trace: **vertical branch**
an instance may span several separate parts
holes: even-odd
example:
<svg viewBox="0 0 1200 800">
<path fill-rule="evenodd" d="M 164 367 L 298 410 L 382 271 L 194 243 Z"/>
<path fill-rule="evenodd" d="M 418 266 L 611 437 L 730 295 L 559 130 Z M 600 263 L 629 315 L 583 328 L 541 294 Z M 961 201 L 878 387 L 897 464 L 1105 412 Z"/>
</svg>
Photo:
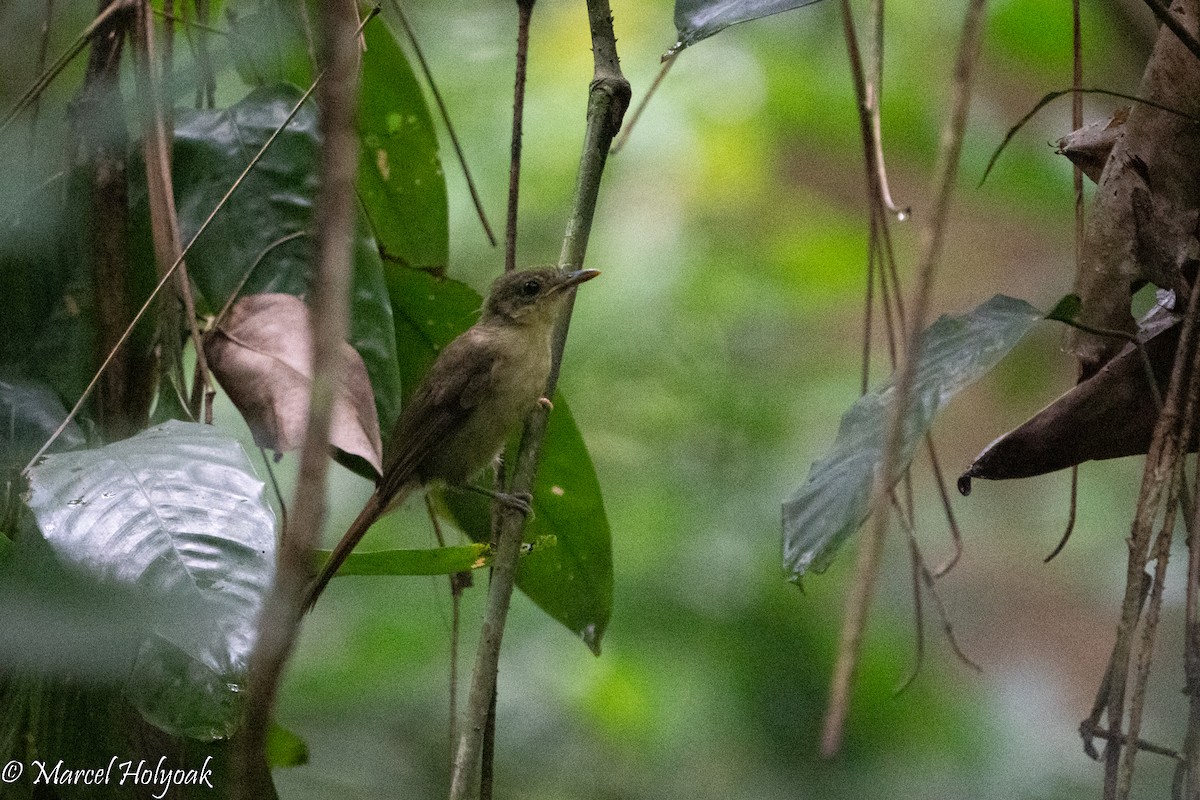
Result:
<svg viewBox="0 0 1200 800">
<path fill-rule="evenodd" d="M 164 368 L 177 375 L 177 386 L 182 387 L 183 364 L 180 333 L 185 324 L 189 332 L 197 362 L 197 383 L 192 394 L 198 401 L 202 388 L 209 383 L 208 369 L 196 319 L 196 310 L 186 266 L 182 259 L 182 243 L 174 199 L 171 165 L 171 133 L 165 120 L 161 93 L 154 79 L 154 60 L 153 33 L 150 4 L 144 0 L 139 5 L 135 36 L 135 76 L 141 110 L 142 146 L 146 172 L 153 244 L 160 280 L 174 267 L 175 294 L 166 294 L 161 300 L 159 340 L 164 349 Z M 199 417 L 199 405 L 197 401 L 188 406 L 194 418 Z"/>
<path fill-rule="evenodd" d="M 124 5 L 95 30 L 83 87 L 74 109 L 73 127 L 79 132 L 83 160 L 88 166 L 90 197 L 88 241 L 96 306 L 97 364 L 113 349 L 134 310 L 125 236 L 127 225 L 126 152 L 128 135 L 124 123 L 119 78 L 119 66 L 125 38 L 133 23 L 135 7 Z M 105 436 L 116 440 L 133 434 L 144 424 L 153 386 L 150 356 L 144 347 L 126 347 L 104 375 L 97 389 L 97 414 Z M 102 15 L 120 0 L 100 0 L 98 12 Z"/>
<path fill-rule="evenodd" d="M 584 259 L 604 167 L 611 143 L 621 124 L 630 96 L 630 87 L 620 71 L 608 0 L 588 0 L 588 13 L 594 59 L 594 74 L 589 93 L 586 128 L 575 195 L 567 223 L 560 262 L 562 266 L 581 267 Z M 504 507 L 493 562 L 493 570 L 464 722 L 451 780 L 450 798 L 462 800 L 470 795 L 477 774 L 486 718 L 495 686 L 501 641 L 513 586 L 525 518 L 515 510 Z M 539 404 L 526 421 L 512 480 L 512 492 L 528 492 L 532 486 L 549 412 Z M 554 390 L 570 320 L 572 296 L 557 328 L 553 348 L 553 364 L 546 393 L 549 397 Z"/>
<path fill-rule="evenodd" d="M 343 366 L 340 350 L 345 339 L 349 320 L 348 302 L 354 229 L 355 180 L 358 166 L 358 142 L 355 129 L 358 83 L 358 63 L 354 10 L 339 0 L 323 0 L 320 5 L 321 34 L 325 67 L 319 93 L 321 142 L 320 187 L 315 214 L 315 272 L 311 287 L 313 362 L 309 417 L 290 520 L 292 524 L 281 544 L 275 578 L 259 619 L 257 641 L 251 657 L 245 725 L 237 766 L 239 796 L 248 800 L 262 795 L 255 778 L 265 761 L 266 736 L 282 670 L 297 638 L 306 586 L 312 576 L 312 554 L 325 521 L 329 430 L 338 379 Z"/>
<path fill-rule="evenodd" d="M 1106 680 L 1108 691 L 1105 708 L 1109 731 L 1104 751 L 1105 773 L 1104 798 L 1108 800 L 1127 796 L 1128 785 L 1123 774 L 1132 769 L 1132 759 L 1122 760 L 1122 730 L 1125 708 L 1125 695 L 1134 635 L 1142 606 L 1144 574 L 1150 548 L 1153 526 L 1167 494 L 1176 484 L 1182 448 L 1179 425 L 1194 355 L 1197 351 L 1195 325 L 1199 292 L 1192 292 L 1180 339 L 1167 393 L 1146 458 L 1135 518 L 1127 541 L 1128 553 L 1126 584 L 1121 613 Z"/>
<path fill-rule="evenodd" d="M 908 320 L 906 344 L 897 374 L 894 400 L 882 462 L 873 490 L 871 526 L 860 544 L 855 569 L 854 588 L 846 607 L 838 656 L 822 736 L 821 753 L 828 758 L 838 751 L 849 706 L 851 691 L 888 525 L 891 488 L 899 478 L 898 461 L 909 399 L 914 384 L 921 337 L 941 252 L 970 100 L 972 79 L 981 41 L 986 0 L 970 0 L 957 55 L 951 113 L 942 131 L 934 186 L 935 194 L 933 209 L 921 231 L 921 247 L 915 295 Z"/>
<path fill-rule="evenodd" d="M 527 58 L 531 17 L 536 0 L 518 0 L 518 36 L 516 57 L 510 161 L 509 187 L 507 205 L 504 271 L 515 270 L 519 190 L 523 131 L 523 115 L 527 69 Z"/>
</svg>

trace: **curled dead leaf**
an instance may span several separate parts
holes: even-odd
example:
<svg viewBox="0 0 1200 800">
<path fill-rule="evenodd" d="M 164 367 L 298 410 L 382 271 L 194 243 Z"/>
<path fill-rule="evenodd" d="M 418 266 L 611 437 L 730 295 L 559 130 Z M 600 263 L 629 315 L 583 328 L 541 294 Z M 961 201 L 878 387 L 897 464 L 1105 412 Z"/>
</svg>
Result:
<svg viewBox="0 0 1200 800">
<path fill-rule="evenodd" d="M 304 440 L 312 380 L 312 352 L 309 309 L 301 299 L 291 294 L 252 294 L 238 300 L 221 323 L 205 336 L 204 350 L 211 370 L 245 419 L 258 445 L 280 453 L 298 448 Z M 348 343 L 342 343 L 343 367 L 337 390 L 330 434 L 335 459 L 349 469 L 376 480 L 381 470 L 382 448 L 373 393 L 363 359 Z"/>
<path fill-rule="evenodd" d="M 972 478 L 997 479 L 1025 478 L 1048 473 L 1089 461 L 1144 454 L 1148 451 L 1158 413 L 1141 356 L 1133 344 L 1129 344 L 1094 375 L 1078 384 L 1022 425 L 998 438 L 978 455 L 970 467 L 958 480 L 959 491 L 969 494 Z M 1155 332 L 1145 340 L 1144 347 L 1160 391 L 1165 389 L 1178 345 L 1180 325 L 1174 324 Z"/>
</svg>

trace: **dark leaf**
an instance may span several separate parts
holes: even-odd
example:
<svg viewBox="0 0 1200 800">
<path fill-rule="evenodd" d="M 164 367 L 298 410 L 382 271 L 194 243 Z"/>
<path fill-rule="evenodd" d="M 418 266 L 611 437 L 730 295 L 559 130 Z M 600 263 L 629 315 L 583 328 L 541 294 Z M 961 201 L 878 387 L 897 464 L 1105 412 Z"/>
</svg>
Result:
<svg viewBox="0 0 1200 800">
<path fill-rule="evenodd" d="M 304 297 L 307 292 L 313 246 L 309 234 L 316 191 L 319 142 L 315 104 L 303 106 L 193 247 L 188 259 L 188 269 L 211 313 L 219 311 L 233 294 L 283 293 Z M 174 182 L 183 241 L 187 243 L 259 149 L 285 119 L 301 95 L 297 88 L 284 84 L 274 84 L 257 89 L 230 108 L 209 111 L 177 110 L 174 150 Z M 398 414 L 400 387 L 391 311 L 377 246 L 360 218 L 360 232 L 355 241 L 349 342 L 362 357 L 373 387 L 378 418 L 389 426 Z M 131 187 L 137 219 L 147 220 L 144 185 Z M 151 257 L 148 229 L 140 230 L 142 247 L 137 251 L 144 260 Z"/>
<path fill-rule="evenodd" d="M 971 478 L 996 479 L 1024 478 L 1048 473 L 1085 462 L 1147 453 L 1158 414 L 1141 355 L 1132 343 L 1094 374 L 1078 384 L 1019 427 L 997 439 L 982 452 L 959 480 L 960 492 L 969 493 Z M 1158 331 L 1145 341 L 1144 347 L 1157 383 L 1165 390 L 1178 345 L 1181 326 L 1177 324 Z"/>
<path fill-rule="evenodd" d="M 829 565 L 840 546 L 866 520 L 875 476 L 880 465 L 895 392 L 892 382 L 863 396 L 843 415 L 832 452 L 812 465 L 808 479 L 783 505 L 783 552 L 785 569 L 795 581 L 811 569 L 820 572 Z M 913 390 L 904 424 L 898 466 L 906 467 L 937 413 L 961 390 L 988 372 L 1030 329 L 1043 315 L 1026 302 L 998 295 L 966 315 L 941 317 L 923 333 Z"/>
<path fill-rule="evenodd" d="M 380 18 L 364 27 L 363 75 L 360 96 L 358 126 L 362 143 L 359 172 L 358 191 L 375 236 L 386 254 L 409 266 L 444 269 L 449 258 L 448 201 L 433 122 L 420 87 L 390 28 Z"/>
<path fill-rule="evenodd" d="M 212 371 L 248 423 L 258 446 L 283 453 L 297 448 L 303 443 L 308 420 L 308 409 L 312 386 L 312 351 L 309 309 L 303 300 L 288 294 L 256 294 L 240 298 L 217 328 L 205 335 L 205 352 Z M 342 344 L 343 369 L 337 389 L 330 432 L 330 444 L 338 450 L 338 460 L 373 480 L 380 474 L 382 451 L 374 401 L 366 369 L 359 354 L 348 345 Z"/>
<path fill-rule="evenodd" d="M 768 16 L 814 3 L 818 0 L 675 0 L 675 23 L 678 33 L 678 42 L 672 47 L 671 52 L 677 52 L 718 32 L 731 25 Z"/>
<path fill-rule="evenodd" d="M 13 377 L 0 377 L 0 467 L 6 473 L 23 469 L 28 461 L 50 437 L 66 417 L 67 411 L 58 396 L 47 386 L 39 382 Z M 51 447 L 51 452 L 58 452 L 80 448 L 86 445 L 85 435 L 75 423 L 71 422 Z"/>
</svg>

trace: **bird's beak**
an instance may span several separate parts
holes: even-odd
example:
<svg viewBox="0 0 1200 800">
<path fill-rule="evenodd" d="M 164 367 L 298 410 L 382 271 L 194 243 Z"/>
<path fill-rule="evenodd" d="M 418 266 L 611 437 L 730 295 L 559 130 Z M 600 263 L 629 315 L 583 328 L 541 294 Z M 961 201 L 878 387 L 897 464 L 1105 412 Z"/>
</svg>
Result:
<svg viewBox="0 0 1200 800">
<path fill-rule="evenodd" d="M 575 286 L 596 277 L 601 274 L 599 270 L 591 269 L 581 269 L 568 274 L 566 280 L 563 285 L 564 288 Z"/>
</svg>

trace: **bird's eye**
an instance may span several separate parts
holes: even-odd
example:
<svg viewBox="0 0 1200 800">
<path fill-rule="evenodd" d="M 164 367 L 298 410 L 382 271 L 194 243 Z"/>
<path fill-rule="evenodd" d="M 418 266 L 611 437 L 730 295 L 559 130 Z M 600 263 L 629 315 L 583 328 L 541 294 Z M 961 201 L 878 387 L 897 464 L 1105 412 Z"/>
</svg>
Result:
<svg viewBox="0 0 1200 800">
<path fill-rule="evenodd" d="M 541 285 L 539 281 L 534 279 L 529 279 L 521 286 L 521 292 L 523 296 L 530 297 L 535 296 L 541 290 Z"/>
</svg>

